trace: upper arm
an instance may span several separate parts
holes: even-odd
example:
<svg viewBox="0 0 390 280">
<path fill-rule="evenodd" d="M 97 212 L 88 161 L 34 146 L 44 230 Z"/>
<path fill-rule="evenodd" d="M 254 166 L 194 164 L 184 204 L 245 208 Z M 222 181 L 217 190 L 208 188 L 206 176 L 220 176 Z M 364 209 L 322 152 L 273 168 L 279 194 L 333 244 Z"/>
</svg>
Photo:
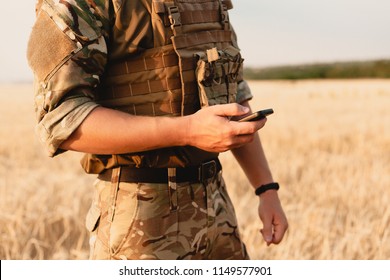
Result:
<svg viewBox="0 0 390 280">
<path fill-rule="evenodd" d="M 105 31 L 108 11 L 106 7 L 91 7 L 90 1 L 78 0 L 64 0 L 60 1 L 44 0 L 38 3 L 37 18 L 30 36 L 27 53 L 28 62 L 34 73 L 36 82 L 35 102 L 38 119 L 42 119 L 44 114 L 54 109 L 65 96 L 69 92 L 76 88 L 84 87 L 95 88 L 99 82 L 99 78 L 103 73 L 106 62 L 107 54 L 106 39 L 107 31 Z"/>
<path fill-rule="evenodd" d="M 36 130 L 40 139 L 45 145 L 51 155 L 55 154 L 60 144 L 72 134 L 86 117 L 91 110 L 97 106 L 94 102 L 95 89 L 98 85 L 106 64 L 108 50 L 106 44 L 109 32 L 109 1 L 67 0 L 38 0 L 37 7 L 37 17 L 30 36 L 27 53 L 28 62 L 34 73 L 35 78 L 34 95 L 34 104 L 38 122 Z"/>
</svg>

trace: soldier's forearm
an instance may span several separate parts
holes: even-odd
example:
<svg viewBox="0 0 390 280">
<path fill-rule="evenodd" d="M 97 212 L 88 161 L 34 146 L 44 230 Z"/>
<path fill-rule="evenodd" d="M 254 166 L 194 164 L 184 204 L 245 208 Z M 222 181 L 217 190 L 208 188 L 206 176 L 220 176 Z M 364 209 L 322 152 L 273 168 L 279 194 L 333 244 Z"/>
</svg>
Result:
<svg viewBox="0 0 390 280">
<path fill-rule="evenodd" d="M 161 117 L 135 116 L 122 112 L 102 107 L 95 108 L 68 139 L 61 144 L 60 149 L 81 151 L 96 154 L 119 154 L 137 152 L 169 147 L 191 145 L 210 152 L 220 152 L 247 144 L 252 141 L 254 133 L 264 125 L 264 121 L 252 122 L 240 122 L 228 121 L 233 116 L 239 116 L 247 112 L 244 107 L 233 104 L 211 106 L 203 109 L 194 114 L 182 117 Z"/>
<path fill-rule="evenodd" d="M 253 187 L 257 187 L 261 185 L 273 182 L 273 178 L 261 144 L 260 140 L 257 135 L 254 140 L 250 143 L 246 145 L 232 150 L 232 152 L 235 157 L 245 173 Z"/>
<path fill-rule="evenodd" d="M 232 150 L 232 152 L 238 162 L 242 168 L 248 179 L 253 186 L 253 187 L 257 187 L 263 184 L 273 182 L 272 174 L 270 169 L 258 134 L 256 134 L 252 142 L 245 145 Z M 249 107 L 248 102 L 244 102 L 242 105 Z"/>
<path fill-rule="evenodd" d="M 118 154 L 134 152 L 174 146 L 182 146 L 187 142 L 186 123 L 186 118 L 152 117 L 134 116 L 118 111 L 102 107 L 98 107 L 92 111 L 89 115 L 67 140 L 65 140 L 59 148 L 66 150 L 72 150 L 82 152 L 98 154 Z"/>
</svg>

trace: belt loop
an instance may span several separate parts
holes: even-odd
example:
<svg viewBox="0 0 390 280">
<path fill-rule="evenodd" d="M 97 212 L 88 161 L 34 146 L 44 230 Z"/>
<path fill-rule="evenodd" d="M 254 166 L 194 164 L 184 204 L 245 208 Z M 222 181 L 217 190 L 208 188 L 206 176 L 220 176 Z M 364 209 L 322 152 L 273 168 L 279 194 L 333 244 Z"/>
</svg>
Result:
<svg viewBox="0 0 390 280">
<path fill-rule="evenodd" d="M 170 207 L 171 211 L 176 211 L 177 209 L 178 202 L 177 193 L 176 171 L 176 168 L 168 168 L 168 189 L 169 193 Z"/>
<path fill-rule="evenodd" d="M 109 222 L 113 222 L 114 215 L 116 204 L 118 193 L 120 181 L 121 167 L 117 167 L 112 170 L 111 183 L 111 187 L 110 202 L 111 204 L 109 209 L 108 210 L 108 220 Z"/>
</svg>

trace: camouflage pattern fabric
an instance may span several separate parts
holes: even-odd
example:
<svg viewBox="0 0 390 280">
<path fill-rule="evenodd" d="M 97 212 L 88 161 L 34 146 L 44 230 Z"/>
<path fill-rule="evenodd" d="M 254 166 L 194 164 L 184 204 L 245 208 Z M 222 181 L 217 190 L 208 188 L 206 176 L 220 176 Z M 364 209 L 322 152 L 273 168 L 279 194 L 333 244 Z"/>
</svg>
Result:
<svg viewBox="0 0 390 280">
<path fill-rule="evenodd" d="M 92 110 L 98 106 L 94 101 L 94 90 L 98 85 L 107 60 L 107 47 L 106 42 L 108 26 L 108 9 L 109 1 L 93 1 L 71 0 L 66 1 L 40 0 L 37 4 L 37 18 L 30 36 L 27 53 L 28 61 L 34 73 L 35 79 L 34 89 L 35 93 L 35 109 L 38 122 L 37 129 L 38 136 L 45 145 L 50 156 L 59 153 L 58 148 L 62 142 L 70 136 Z"/>
<path fill-rule="evenodd" d="M 37 5 L 37 18 L 32 30 L 28 46 L 27 58 L 35 76 L 34 101 L 37 120 L 37 132 L 49 155 L 54 156 L 61 152 L 60 146 L 80 125 L 92 110 L 101 105 L 96 100 L 97 89 L 100 85 L 109 61 L 120 61 L 132 56 L 136 57 L 140 51 L 158 46 L 152 25 L 159 21 L 151 21 L 152 3 L 161 1 L 143 0 L 38 0 Z M 167 184 L 135 184 L 98 181 L 96 187 L 96 196 L 87 217 L 87 227 L 91 232 L 91 259 L 248 259 L 245 248 L 240 239 L 233 208 L 220 175 L 217 179 L 206 184 L 177 184 L 173 197 Z M 107 168 L 115 168 L 118 164 L 132 166 L 142 157 L 145 167 L 155 167 L 155 159 L 163 160 L 162 164 L 172 167 L 172 161 L 165 162 L 160 151 L 152 151 L 148 154 L 133 160 L 132 155 L 92 155 L 83 166 L 87 172 L 98 173 Z M 247 84 L 243 81 L 238 83 L 237 103 L 252 98 Z M 189 153 L 195 147 L 186 147 L 186 150 L 174 151 L 184 163 L 190 162 L 200 151 Z M 176 205 L 178 209 L 172 209 L 172 205 Z"/>
<path fill-rule="evenodd" d="M 91 233 L 91 259 L 141 259 L 146 260 L 193 259 L 249 259 L 246 250 L 240 238 L 233 206 L 228 195 L 221 172 L 216 177 L 205 184 L 177 183 L 177 197 L 170 195 L 167 184 L 120 183 L 116 182 L 97 181 L 95 197 L 87 217 L 87 226 Z M 170 206 L 172 203 L 177 205 L 177 209 L 173 211 Z"/>
<path fill-rule="evenodd" d="M 92 110 L 100 105 L 96 100 L 97 88 L 100 84 L 108 61 L 120 61 L 126 58 L 139 55 L 140 50 L 150 49 L 162 43 L 155 41 L 154 26 L 151 20 L 152 3 L 161 1 L 144 0 L 97 0 L 93 1 L 81 0 L 38 0 L 36 6 L 37 18 L 30 36 L 28 47 L 27 58 L 35 76 L 34 97 L 35 109 L 38 123 L 36 130 L 49 155 L 54 156 L 63 151 L 59 149 L 61 143 L 69 137 L 80 125 Z M 237 102 L 240 103 L 253 97 L 244 80 L 238 84 Z M 92 173 L 100 172 L 105 166 L 105 159 L 99 157 L 89 161 L 100 165 L 85 171 Z M 122 157 L 120 161 L 133 162 L 131 158 Z M 234 36 L 233 40 L 236 45 L 236 39 L 233 31 Z"/>
</svg>

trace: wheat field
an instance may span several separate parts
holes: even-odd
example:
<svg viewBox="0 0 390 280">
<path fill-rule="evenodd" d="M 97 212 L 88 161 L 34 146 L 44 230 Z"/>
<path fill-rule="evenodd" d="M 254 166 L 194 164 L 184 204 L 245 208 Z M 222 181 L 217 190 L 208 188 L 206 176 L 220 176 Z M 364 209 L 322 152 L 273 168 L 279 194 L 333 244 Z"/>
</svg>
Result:
<svg viewBox="0 0 390 280">
<path fill-rule="evenodd" d="M 320 260 L 347 259 L 390 259 L 390 80 L 350 80 L 310 81 L 277 81 L 249 82 L 255 97 L 251 104 L 254 109 L 273 107 L 275 114 L 269 117 L 267 124 L 260 134 L 274 177 L 282 185 L 279 193 L 290 227 L 282 243 L 276 246 L 267 247 L 260 237 L 259 231 L 261 224 L 257 216 L 257 200 L 250 186 L 229 152 L 221 155 L 225 177 L 231 197 L 235 205 L 241 232 L 252 259 Z M 90 203 L 94 176 L 84 174 L 79 164 L 80 154 L 66 153 L 52 159 L 47 156 L 34 133 L 35 116 L 32 107 L 32 85 L 0 85 L 0 259 L 88 259 L 88 235 L 84 227 L 84 218 Z"/>
</svg>

